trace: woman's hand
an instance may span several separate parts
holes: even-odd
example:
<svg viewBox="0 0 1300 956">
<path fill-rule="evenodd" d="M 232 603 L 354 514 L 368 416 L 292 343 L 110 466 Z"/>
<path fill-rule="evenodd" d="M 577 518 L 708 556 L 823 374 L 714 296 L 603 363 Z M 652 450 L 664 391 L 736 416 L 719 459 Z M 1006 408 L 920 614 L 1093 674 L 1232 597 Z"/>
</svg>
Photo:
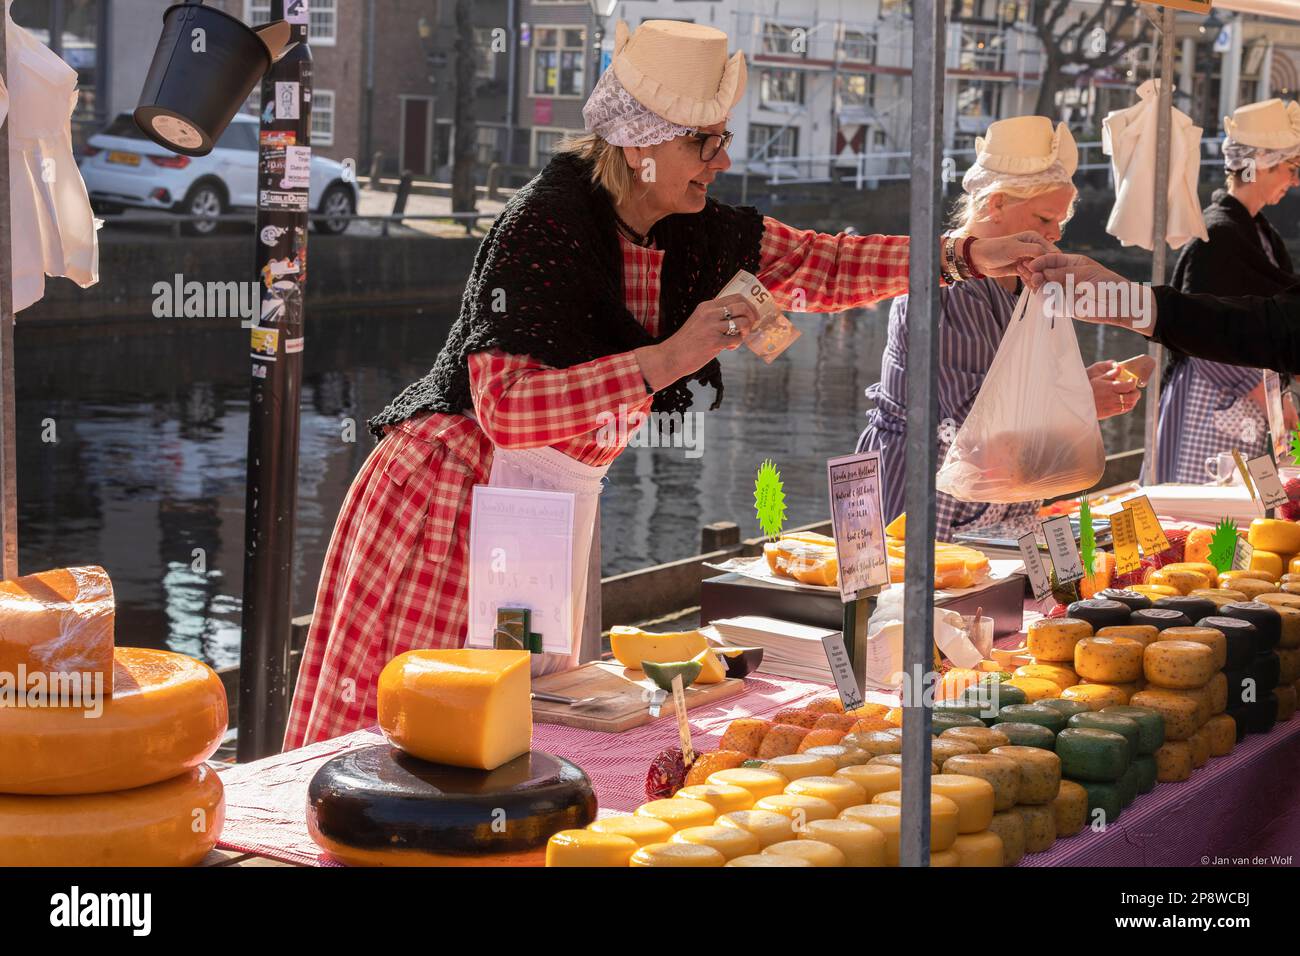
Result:
<svg viewBox="0 0 1300 956">
<path fill-rule="evenodd" d="M 992 238 L 978 238 L 970 245 L 970 254 L 974 267 L 985 276 L 1012 276 L 1017 274 L 1017 267 L 1022 263 L 1057 251 L 1055 245 L 1036 232 L 1026 231 L 1014 235 Z"/>
<path fill-rule="evenodd" d="M 734 350 L 740 346 L 758 318 L 757 307 L 743 295 L 733 294 L 700 303 L 680 328 L 663 342 L 634 350 L 643 374 L 650 387 L 657 391 L 700 369 L 724 350 Z M 729 321 L 735 325 L 736 334 L 729 334 Z"/>
<path fill-rule="evenodd" d="M 1118 363 L 1107 360 L 1095 363 L 1086 369 L 1092 390 L 1098 419 L 1101 420 L 1131 411 L 1136 405 L 1140 397 L 1137 378 L 1124 374 Z"/>
<path fill-rule="evenodd" d="M 1148 336 L 1154 331 L 1156 323 L 1155 299 L 1148 285 L 1130 281 L 1085 256 L 1053 253 L 1020 264 L 1016 271 L 1029 288 L 1036 291 L 1052 285 L 1061 298 L 1056 304 L 1070 317 L 1091 323 L 1115 325 Z M 1074 306 L 1086 292 L 1086 287 L 1092 287 L 1086 314 L 1076 314 Z"/>
</svg>

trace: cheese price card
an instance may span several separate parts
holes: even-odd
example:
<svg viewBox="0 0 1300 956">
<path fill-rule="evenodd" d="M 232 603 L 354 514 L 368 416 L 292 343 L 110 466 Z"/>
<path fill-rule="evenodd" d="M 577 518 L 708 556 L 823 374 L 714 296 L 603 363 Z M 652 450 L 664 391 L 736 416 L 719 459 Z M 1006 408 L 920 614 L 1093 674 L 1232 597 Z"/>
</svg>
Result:
<svg viewBox="0 0 1300 956">
<path fill-rule="evenodd" d="M 1042 522 L 1043 533 L 1047 543 L 1049 556 L 1056 574 L 1058 584 L 1066 584 L 1083 578 L 1085 574 L 1069 515 L 1061 515 Z"/>
<path fill-rule="evenodd" d="M 1111 516 L 1110 527 L 1116 563 L 1116 575 L 1128 574 L 1139 570 L 1140 566 L 1139 546 L 1134 515 L 1131 510 L 1123 509 Z"/>
<path fill-rule="evenodd" d="M 1017 539 L 1018 546 L 1022 556 L 1033 594 L 1034 600 L 1041 600 L 1051 594 L 1051 586 L 1049 577 L 1043 563 L 1037 544 L 1037 535 L 1033 532 L 1029 532 Z"/>
<path fill-rule="evenodd" d="M 1289 499 L 1283 487 L 1271 456 L 1267 454 L 1248 460 L 1247 467 L 1266 508 L 1276 508 L 1287 503 Z"/>
<path fill-rule="evenodd" d="M 882 511 L 880 480 L 880 454 L 877 450 L 828 460 L 828 479 L 833 533 L 839 565 L 839 584 L 842 601 L 846 603 L 855 599 L 861 590 L 889 585 L 889 577 Z"/>
<path fill-rule="evenodd" d="M 1169 549 L 1170 545 L 1165 535 L 1149 499 L 1144 495 L 1126 500 L 1123 504 L 1124 509 L 1132 512 L 1139 544 L 1143 552 L 1148 555 L 1154 555 Z"/>
</svg>

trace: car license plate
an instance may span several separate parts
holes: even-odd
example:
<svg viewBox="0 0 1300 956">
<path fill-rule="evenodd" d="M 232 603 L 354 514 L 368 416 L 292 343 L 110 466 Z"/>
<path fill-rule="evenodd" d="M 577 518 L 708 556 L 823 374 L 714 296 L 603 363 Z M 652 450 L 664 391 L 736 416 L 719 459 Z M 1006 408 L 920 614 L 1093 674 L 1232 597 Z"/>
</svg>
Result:
<svg viewBox="0 0 1300 956">
<path fill-rule="evenodd" d="M 139 166 L 141 159 L 140 155 L 135 153 L 119 151 L 109 151 L 107 158 L 107 162 L 135 166 Z"/>
</svg>

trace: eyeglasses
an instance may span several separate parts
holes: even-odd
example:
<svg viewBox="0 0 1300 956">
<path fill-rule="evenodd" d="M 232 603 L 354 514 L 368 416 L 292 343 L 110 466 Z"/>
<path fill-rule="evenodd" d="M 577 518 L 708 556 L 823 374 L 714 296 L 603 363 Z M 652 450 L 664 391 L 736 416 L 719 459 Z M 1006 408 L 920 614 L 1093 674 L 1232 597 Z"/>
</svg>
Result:
<svg viewBox="0 0 1300 956">
<path fill-rule="evenodd" d="M 720 151 L 729 147 L 735 134 L 730 131 L 725 131 L 721 134 L 708 132 L 700 130 L 692 130 L 687 134 L 700 142 L 700 161 L 708 162 L 715 158 Z"/>
</svg>

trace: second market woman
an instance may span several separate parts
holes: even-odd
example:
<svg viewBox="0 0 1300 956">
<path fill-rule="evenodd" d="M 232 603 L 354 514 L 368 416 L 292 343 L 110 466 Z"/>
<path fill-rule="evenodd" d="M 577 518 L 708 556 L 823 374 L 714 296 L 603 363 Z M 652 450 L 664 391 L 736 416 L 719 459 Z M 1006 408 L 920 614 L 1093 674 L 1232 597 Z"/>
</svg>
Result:
<svg viewBox="0 0 1300 956">
<path fill-rule="evenodd" d="M 570 143 L 506 205 L 477 252 L 458 318 L 429 375 L 407 388 L 368 424 L 380 441 L 354 480 L 338 518 L 326 557 L 285 738 L 286 750 L 375 723 L 378 672 L 395 656 L 413 648 L 462 647 L 466 638 L 470 503 L 474 484 L 567 491 L 575 494 L 574 635 L 581 633 L 585 565 L 602 476 L 624 445 L 600 439 L 609 415 L 686 411 L 692 403 L 691 380 L 713 388 L 715 408 L 724 392 L 717 355 L 742 343 L 757 313 L 743 296 L 715 297 L 740 269 L 757 275 L 783 309 L 796 297 L 805 311 L 830 312 L 866 305 L 907 291 L 909 237 L 828 235 L 793 228 L 747 207 L 731 207 L 706 197 L 710 183 L 730 166 L 726 119 L 746 86 L 743 54 L 727 55 L 727 34 L 702 25 L 652 19 L 631 33 L 619 22 L 611 67 L 602 75 L 583 110 L 588 134 Z M 1038 233 L 995 239 L 942 239 L 943 281 L 1012 273 L 1017 263 L 1052 249 Z M 575 651 L 558 666 L 577 664 Z"/>
</svg>

